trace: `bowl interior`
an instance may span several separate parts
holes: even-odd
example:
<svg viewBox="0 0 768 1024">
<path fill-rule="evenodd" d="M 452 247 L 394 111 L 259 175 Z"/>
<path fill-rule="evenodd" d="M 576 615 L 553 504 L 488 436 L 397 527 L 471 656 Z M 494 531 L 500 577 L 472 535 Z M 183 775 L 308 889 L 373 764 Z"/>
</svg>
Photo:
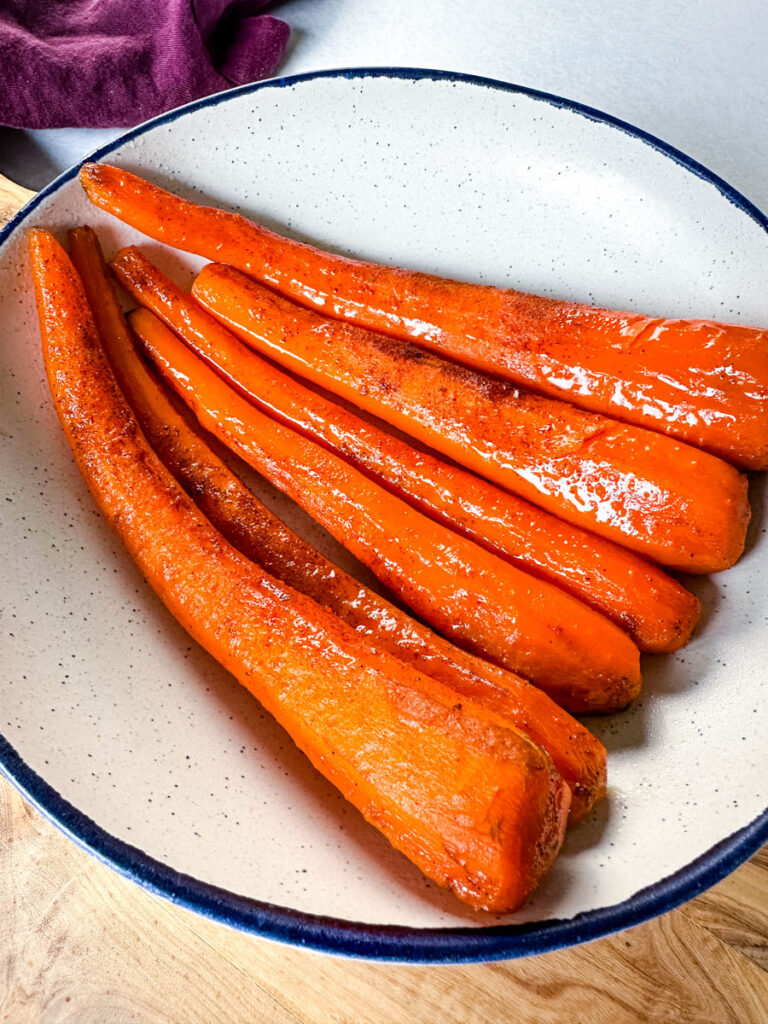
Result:
<svg viewBox="0 0 768 1024">
<path fill-rule="evenodd" d="M 102 829 L 180 872 L 238 894 L 305 912 L 372 924 L 481 927 L 499 923 L 564 918 L 617 903 L 684 866 L 764 811 L 768 773 L 767 588 L 762 483 L 753 486 L 754 516 L 747 554 L 736 568 L 718 577 L 689 581 L 704 604 L 703 625 L 691 645 L 677 655 L 645 659 L 645 695 L 624 715 L 588 722 L 609 748 L 610 795 L 590 820 L 569 834 L 557 865 L 525 909 L 508 919 L 473 914 L 426 880 L 319 777 L 283 732 L 235 682 L 191 642 L 151 592 L 96 510 L 76 469 L 48 399 L 23 245 L 24 227 L 93 224 L 109 251 L 142 238 L 88 205 L 72 176 L 36 206 L 0 251 L 2 510 L 0 534 L 5 565 L 0 730 L 29 766 Z M 768 235 L 713 185 L 629 133 L 538 98 L 464 81 L 427 78 L 336 76 L 236 93 L 138 132 L 104 158 L 193 197 L 245 212 L 268 225 L 338 251 L 452 276 L 658 314 L 768 323 Z M 335 542 L 281 495 L 249 473 L 256 492 L 291 525 L 333 558 L 369 580 Z M 182 282 L 201 262 L 148 244 L 148 251 Z"/>
</svg>

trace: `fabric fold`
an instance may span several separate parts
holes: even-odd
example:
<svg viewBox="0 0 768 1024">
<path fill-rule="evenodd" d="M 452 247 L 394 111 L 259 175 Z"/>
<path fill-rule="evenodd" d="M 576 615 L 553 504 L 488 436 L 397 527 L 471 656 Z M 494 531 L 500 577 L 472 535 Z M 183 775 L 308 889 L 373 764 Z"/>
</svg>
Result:
<svg viewBox="0 0 768 1024">
<path fill-rule="evenodd" d="M 273 75 L 283 59 L 291 30 L 284 21 L 260 12 L 267 0 L 59 0 L 0 0 L 0 125 L 19 128 L 86 127 L 121 127 L 134 125 L 161 112 L 204 95 Z"/>
</svg>

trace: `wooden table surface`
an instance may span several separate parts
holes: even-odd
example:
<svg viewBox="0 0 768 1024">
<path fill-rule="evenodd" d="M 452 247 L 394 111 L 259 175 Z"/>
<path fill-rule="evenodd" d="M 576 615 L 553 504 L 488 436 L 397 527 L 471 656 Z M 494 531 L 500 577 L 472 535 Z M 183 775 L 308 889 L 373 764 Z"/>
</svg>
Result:
<svg viewBox="0 0 768 1024">
<path fill-rule="evenodd" d="M 0 1021 L 10 1024 L 393 1024 L 663 1024 L 765 1024 L 768 1019 L 768 847 L 706 894 L 661 918 L 596 942 L 536 957 L 492 964 L 451 967 L 390 965 L 333 958 L 241 934 L 153 896 L 85 854 L 27 804 L 8 783 L 0 780 Z"/>
<path fill-rule="evenodd" d="M 693 1024 L 768 1024 L 768 847 L 707 893 L 659 919 L 587 945 L 521 960 L 459 967 L 403 966 L 345 960 L 284 946 L 233 931 L 147 893 L 94 860 L 55 829 L 0 778 L 0 1021 L 9 1024 L 318 1024 L 632 1024 L 639 1022 Z M 0 223 L 32 195 L 0 177 Z"/>
</svg>

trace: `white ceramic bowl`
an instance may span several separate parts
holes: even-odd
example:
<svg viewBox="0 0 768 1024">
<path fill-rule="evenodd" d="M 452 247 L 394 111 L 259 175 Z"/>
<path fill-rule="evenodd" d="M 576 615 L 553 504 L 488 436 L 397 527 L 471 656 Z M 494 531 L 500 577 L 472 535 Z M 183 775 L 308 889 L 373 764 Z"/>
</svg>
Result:
<svg viewBox="0 0 768 1024">
<path fill-rule="evenodd" d="M 154 596 L 98 514 L 76 469 L 48 398 L 24 252 L 25 228 L 41 224 L 58 231 L 85 221 L 99 229 L 108 251 L 141 238 L 87 203 L 72 169 L 38 195 L 3 233 L 0 254 L 3 636 L 0 688 L 0 758 L 3 770 L 38 807 L 93 853 L 156 892 L 247 930 L 336 952 L 409 960 L 467 960 L 519 955 L 593 938 L 668 909 L 722 877 L 767 839 L 768 733 L 766 541 L 760 481 L 753 488 L 755 515 L 747 552 L 737 567 L 715 578 L 691 581 L 704 604 L 703 627 L 679 655 L 645 660 L 645 695 L 624 715 L 589 722 L 609 748 L 610 794 L 591 819 L 568 835 L 557 865 L 524 910 L 505 919 L 473 914 L 427 881 L 321 779 L 252 698 L 190 641 Z M 651 313 L 768 323 L 768 238 L 766 218 L 723 182 L 669 147 L 610 117 L 554 97 L 464 76 L 416 70 L 354 70 L 270 81 L 197 102 L 134 130 L 95 155 L 192 196 L 236 209 L 326 247 L 433 272 Z M 313 542 L 349 567 L 350 559 L 287 500 L 256 480 L 258 494 Z M 183 280 L 200 261 L 166 252 L 160 260 Z"/>
</svg>

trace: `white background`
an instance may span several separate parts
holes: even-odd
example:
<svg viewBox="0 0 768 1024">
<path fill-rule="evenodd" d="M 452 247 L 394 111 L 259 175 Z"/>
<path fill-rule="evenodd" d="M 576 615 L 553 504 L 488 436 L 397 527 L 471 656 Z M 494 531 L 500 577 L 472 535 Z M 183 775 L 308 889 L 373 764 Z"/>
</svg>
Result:
<svg viewBox="0 0 768 1024">
<path fill-rule="evenodd" d="M 421 66 L 477 73 L 548 91 L 592 105 L 624 119 L 668 141 L 717 172 L 764 210 L 768 209 L 768 4 L 760 0 L 477 0 L 288 0 L 272 5 L 271 12 L 288 20 L 294 31 L 282 75 L 338 66 L 377 65 Z M 0 128 L 0 172 L 29 187 L 37 188 L 119 131 L 61 130 L 25 133 Z"/>
</svg>

